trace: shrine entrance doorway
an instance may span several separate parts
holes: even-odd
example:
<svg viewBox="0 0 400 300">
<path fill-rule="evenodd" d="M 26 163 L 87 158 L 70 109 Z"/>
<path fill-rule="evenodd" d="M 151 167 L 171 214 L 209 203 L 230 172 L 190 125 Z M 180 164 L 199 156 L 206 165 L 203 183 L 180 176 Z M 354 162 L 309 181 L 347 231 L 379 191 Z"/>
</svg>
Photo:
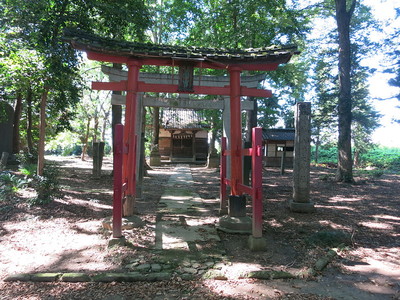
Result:
<svg viewBox="0 0 400 300">
<path fill-rule="evenodd" d="M 171 132 L 171 139 L 172 143 L 171 152 L 170 158 L 171 156 L 171 161 L 176 161 L 180 159 L 181 158 L 192 158 L 195 156 L 194 147 L 195 144 L 193 140 L 195 135 L 193 134 L 195 133 L 189 133 L 185 131 L 177 133 Z"/>
</svg>

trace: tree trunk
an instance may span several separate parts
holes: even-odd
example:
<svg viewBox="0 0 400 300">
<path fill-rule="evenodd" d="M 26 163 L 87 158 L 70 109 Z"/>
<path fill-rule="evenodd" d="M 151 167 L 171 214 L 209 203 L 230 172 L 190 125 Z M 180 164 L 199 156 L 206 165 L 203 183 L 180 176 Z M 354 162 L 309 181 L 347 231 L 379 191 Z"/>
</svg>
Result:
<svg viewBox="0 0 400 300">
<path fill-rule="evenodd" d="M 105 141 L 105 137 L 107 128 L 107 121 L 109 117 L 110 111 L 110 109 L 106 111 L 104 111 L 104 118 L 102 126 L 101 141 Z"/>
<path fill-rule="evenodd" d="M 98 131 L 99 123 L 99 119 L 98 112 L 96 109 L 94 117 L 94 123 L 93 138 L 92 142 L 97 142 Z"/>
<path fill-rule="evenodd" d="M 115 125 L 118 124 L 122 124 L 122 106 L 120 105 L 112 105 L 112 137 L 114 142 L 114 135 Z M 121 92 L 117 91 L 113 91 L 113 94 L 121 94 Z"/>
<path fill-rule="evenodd" d="M 157 146 L 158 146 L 159 142 L 159 138 L 160 122 L 160 111 L 159 107 L 153 107 L 153 134 L 152 147 Z"/>
<path fill-rule="evenodd" d="M 319 158 L 319 147 L 321 142 L 320 139 L 320 126 L 317 126 L 317 132 L 315 142 L 315 152 L 314 159 L 316 164 L 318 164 Z"/>
<path fill-rule="evenodd" d="M 351 82 L 350 73 L 351 69 L 350 32 L 350 22 L 357 0 L 352 0 L 349 10 L 347 10 L 346 0 L 335 0 L 336 6 L 336 19 L 338 28 L 339 42 L 339 61 L 338 65 L 339 69 L 339 88 L 338 111 L 338 166 L 336 174 L 336 181 L 353 182 L 352 159 L 351 146 L 352 99 L 351 98 Z"/>
<path fill-rule="evenodd" d="M 85 161 L 86 151 L 87 153 L 88 142 L 90 131 L 90 125 L 91 119 L 88 115 L 88 118 L 86 126 L 86 131 L 84 139 L 82 152 L 81 156 L 81 160 L 84 161 Z"/>
<path fill-rule="evenodd" d="M 361 166 L 360 165 L 360 151 L 358 150 L 357 149 L 354 153 L 354 165 L 357 167 Z"/>
<path fill-rule="evenodd" d="M 27 104 L 27 143 L 28 151 L 29 153 L 33 153 L 33 144 L 32 129 L 33 125 L 32 116 L 32 91 L 30 90 L 28 90 L 27 99 L 26 98 Z"/>
<path fill-rule="evenodd" d="M 45 87 L 41 97 L 40 108 L 40 117 L 39 134 L 38 153 L 37 174 L 38 175 L 43 177 L 44 161 L 45 139 L 46 117 L 46 108 L 49 89 L 48 87 Z"/>
<path fill-rule="evenodd" d="M 148 165 L 146 161 L 145 148 L 145 136 L 146 120 L 146 116 L 147 112 L 146 107 L 143 107 L 142 123 L 141 142 L 141 152 L 140 150 L 141 156 L 141 160 L 143 164 L 142 168 L 142 177 L 145 176 L 147 177 L 148 175 L 148 170 L 152 170 L 152 168 Z"/>
<path fill-rule="evenodd" d="M 16 99 L 15 110 L 14 110 L 13 131 L 13 149 L 12 151 L 14 154 L 19 153 L 20 149 L 20 133 L 19 129 L 21 116 L 22 110 L 22 94 L 18 92 Z"/>
<path fill-rule="evenodd" d="M 210 153 L 208 154 L 215 152 L 216 152 L 215 145 L 216 140 L 217 136 L 216 124 L 213 121 L 211 134 L 210 141 L 210 147 L 208 152 Z"/>
</svg>

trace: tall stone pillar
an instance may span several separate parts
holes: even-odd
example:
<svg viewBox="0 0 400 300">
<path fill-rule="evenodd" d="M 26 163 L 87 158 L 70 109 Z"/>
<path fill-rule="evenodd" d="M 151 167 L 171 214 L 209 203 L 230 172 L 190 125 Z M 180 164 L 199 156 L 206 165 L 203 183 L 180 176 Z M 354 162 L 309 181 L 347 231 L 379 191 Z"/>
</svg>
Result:
<svg viewBox="0 0 400 300">
<path fill-rule="evenodd" d="M 291 211 L 309 213 L 315 211 L 314 203 L 310 202 L 310 157 L 311 151 L 310 147 L 311 137 L 311 103 L 307 102 L 300 102 L 296 104 L 295 113 L 295 131 L 294 152 L 293 175 L 293 198 L 290 204 Z"/>
</svg>

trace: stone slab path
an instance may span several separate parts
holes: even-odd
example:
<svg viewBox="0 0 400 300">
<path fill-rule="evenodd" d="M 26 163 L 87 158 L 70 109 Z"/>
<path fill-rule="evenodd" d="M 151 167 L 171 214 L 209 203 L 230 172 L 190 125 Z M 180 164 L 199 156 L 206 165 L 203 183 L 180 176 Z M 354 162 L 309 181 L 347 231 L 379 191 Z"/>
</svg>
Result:
<svg viewBox="0 0 400 300">
<path fill-rule="evenodd" d="M 204 250 L 204 245 L 220 241 L 214 224 L 215 220 L 209 217 L 210 213 L 206 208 L 202 200 L 197 194 L 193 192 L 193 181 L 189 165 L 177 165 L 167 184 L 165 191 L 159 202 L 156 225 L 156 249 L 163 250 L 179 250 L 194 253 Z"/>
</svg>

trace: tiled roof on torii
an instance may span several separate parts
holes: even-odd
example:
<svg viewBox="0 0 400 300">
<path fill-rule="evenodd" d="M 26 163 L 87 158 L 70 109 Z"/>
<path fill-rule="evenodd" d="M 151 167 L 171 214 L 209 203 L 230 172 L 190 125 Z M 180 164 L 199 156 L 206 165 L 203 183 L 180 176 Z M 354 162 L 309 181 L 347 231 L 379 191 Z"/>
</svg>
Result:
<svg viewBox="0 0 400 300">
<path fill-rule="evenodd" d="M 269 63 L 280 64 L 287 63 L 293 55 L 300 53 L 295 45 L 283 46 L 275 46 L 244 49 L 221 49 L 190 46 L 164 45 L 148 43 L 131 42 L 102 37 L 76 29 L 68 28 L 64 30 L 64 40 L 70 42 L 73 47 L 79 50 L 126 57 L 161 58 L 179 59 L 199 61 L 203 60 L 225 64 L 246 63 Z"/>
</svg>

